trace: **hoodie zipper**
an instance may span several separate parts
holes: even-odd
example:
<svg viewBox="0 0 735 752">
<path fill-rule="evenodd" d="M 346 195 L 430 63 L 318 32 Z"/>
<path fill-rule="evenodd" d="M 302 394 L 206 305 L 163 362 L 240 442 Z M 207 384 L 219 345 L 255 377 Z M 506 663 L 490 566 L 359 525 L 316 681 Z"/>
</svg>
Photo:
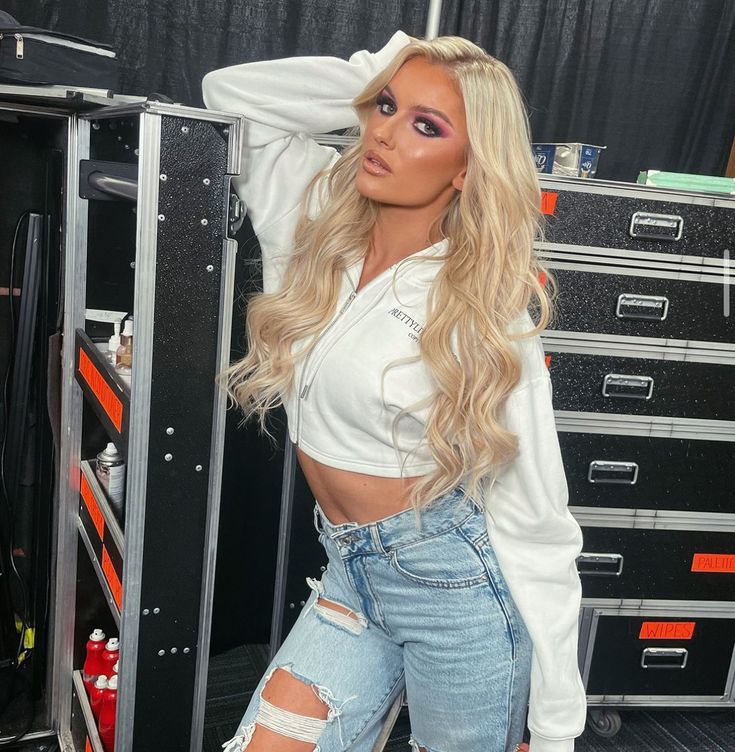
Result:
<svg viewBox="0 0 735 752">
<path fill-rule="evenodd" d="M 296 444 L 298 445 L 300 437 L 300 430 L 302 406 L 302 401 L 305 399 L 317 370 L 330 348 L 327 348 L 317 363 L 309 381 L 305 378 L 307 367 L 316 348 L 316 342 L 305 361 L 302 369 L 299 387 L 299 392 L 297 410 L 297 421 Z M 341 318 L 357 295 L 357 291 L 353 290 L 337 314 L 320 336 L 319 341 L 324 341 L 325 337 Z"/>
</svg>

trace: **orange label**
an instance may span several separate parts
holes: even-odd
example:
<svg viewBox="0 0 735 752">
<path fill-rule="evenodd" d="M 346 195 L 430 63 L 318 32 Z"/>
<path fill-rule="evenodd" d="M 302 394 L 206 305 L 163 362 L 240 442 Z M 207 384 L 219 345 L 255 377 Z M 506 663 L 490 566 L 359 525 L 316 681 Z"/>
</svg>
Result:
<svg viewBox="0 0 735 752">
<path fill-rule="evenodd" d="M 691 571 L 696 572 L 714 572 L 735 574 L 735 554 L 697 553 L 693 557 Z"/>
<path fill-rule="evenodd" d="M 79 356 L 79 371 L 118 431 L 121 431 L 123 410 L 122 403 L 102 377 L 98 370 L 86 354 L 80 347 Z"/>
<path fill-rule="evenodd" d="M 89 737 L 85 737 L 85 752 L 93 752 L 93 748 L 91 743 Z"/>
<path fill-rule="evenodd" d="M 555 211 L 558 195 L 558 193 L 545 191 L 542 191 L 541 209 L 543 214 L 553 215 Z"/>
<path fill-rule="evenodd" d="M 105 546 L 103 546 L 102 555 L 102 569 L 118 609 L 121 610 L 122 606 L 122 586 Z"/>
<path fill-rule="evenodd" d="M 101 540 L 103 539 L 104 529 L 104 518 L 98 506 L 95 498 L 86 478 L 82 472 L 81 478 L 80 489 L 81 495 L 95 527 Z"/>
<path fill-rule="evenodd" d="M 639 639 L 692 639 L 694 631 L 695 622 L 652 622 L 644 621 L 641 626 L 639 635 Z"/>
</svg>

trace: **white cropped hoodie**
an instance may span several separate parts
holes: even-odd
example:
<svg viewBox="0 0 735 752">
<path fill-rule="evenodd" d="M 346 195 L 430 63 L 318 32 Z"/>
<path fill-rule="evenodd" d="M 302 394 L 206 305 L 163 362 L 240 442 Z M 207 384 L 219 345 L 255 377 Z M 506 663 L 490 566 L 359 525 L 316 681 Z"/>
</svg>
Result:
<svg viewBox="0 0 735 752">
<path fill-rule="evenodd" d="M 409 406 L 433 390 L 430 375 L 421 362 L 401 363 L 418 355 L 418 338 L 426 321 L 427 294 L 448 244 L 444 241 L 414 254 L 378 275 L 357 292 L 363 260 L 345 270 L 336 313 L 311 351 L 297 366 L 295 388 L 284 400 L 290 437 L 305 453 L 330 466 L 379 476 L 421 475 L 436 467 L 422 440 L 428 408 L 412 411 L 399 422 L 397 448 L 392 444 L 391 423 L 398 410 Z M 490 538 L 503 574 L 533 641 L 533 651 L 528 725 L 531 732 L 530 752 L 573 752 L 575 738 L 585 729 L 586 697 L 577 662 L 578 622 L 581 600 L 581 585 L 575 562 L 583 544 L 580 527 L 567 508 L 568 493 L 552 408 L 552 387 L 539 336 L 518 341 L 523 375 L 505 405 L 505 426 L 519 436 L 519 454 L 494 478 L 484 483 L 482 500 Z M 246 206 L 262 250 L 264 292 L 277 291 L 286 268 L 303 191 L 317 172 L 332 165 L 339 156 L 333 148 L 317 144 L 311 135 L 357 125 L 358 121 L 350 102 L 410 39 L 399 30 L 379 52 L 358 51 L 347 61 L 332 57 L 299 57 L 237 65 L 208 73 L 202 83 L 206 107 L 244 115 L 242 174 L 232 182 Z M 526 313 L 512 325 L 528 331 L 533 323 Z"/>
</svg>

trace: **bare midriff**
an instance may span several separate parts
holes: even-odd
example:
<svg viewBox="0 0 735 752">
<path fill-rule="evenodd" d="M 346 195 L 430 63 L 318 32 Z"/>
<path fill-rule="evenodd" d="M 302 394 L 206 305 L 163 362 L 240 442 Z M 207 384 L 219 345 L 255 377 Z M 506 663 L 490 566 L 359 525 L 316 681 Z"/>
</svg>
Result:
<svg viewBox="0 0 735 752">
<path fill-rule="evenodd" d="M 338 469 L 319 462 L 305 454 L 300 448 L 296 446 L 296 453 L 301 467 L 310 489 L 330 522 L 336 525 L 348 522 L 355 522 L 362 525 L 381 519 L 409 508 L 408 496 L 413 483 L 422 476 L 399 478 L 376 476 Z"/>
</svg>

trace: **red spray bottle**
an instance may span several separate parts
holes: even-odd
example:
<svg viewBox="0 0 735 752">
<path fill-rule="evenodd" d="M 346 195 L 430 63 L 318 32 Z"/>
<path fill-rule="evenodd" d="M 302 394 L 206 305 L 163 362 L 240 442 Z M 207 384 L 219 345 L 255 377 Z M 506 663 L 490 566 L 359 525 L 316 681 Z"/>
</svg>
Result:
<svg viewBox="0 0 735 752">
<path fill-rule="evenodd" d="M 104 650 L 105 644 L 105 633 L 100 629 L 94 629 L 90 635 L 86 645 L 86 655 L 82 672 L 83 681 L 89 695 L 93 687 L 97 676 L 105 672 L 102 668 L 101 656 Z"/>
</svg>

